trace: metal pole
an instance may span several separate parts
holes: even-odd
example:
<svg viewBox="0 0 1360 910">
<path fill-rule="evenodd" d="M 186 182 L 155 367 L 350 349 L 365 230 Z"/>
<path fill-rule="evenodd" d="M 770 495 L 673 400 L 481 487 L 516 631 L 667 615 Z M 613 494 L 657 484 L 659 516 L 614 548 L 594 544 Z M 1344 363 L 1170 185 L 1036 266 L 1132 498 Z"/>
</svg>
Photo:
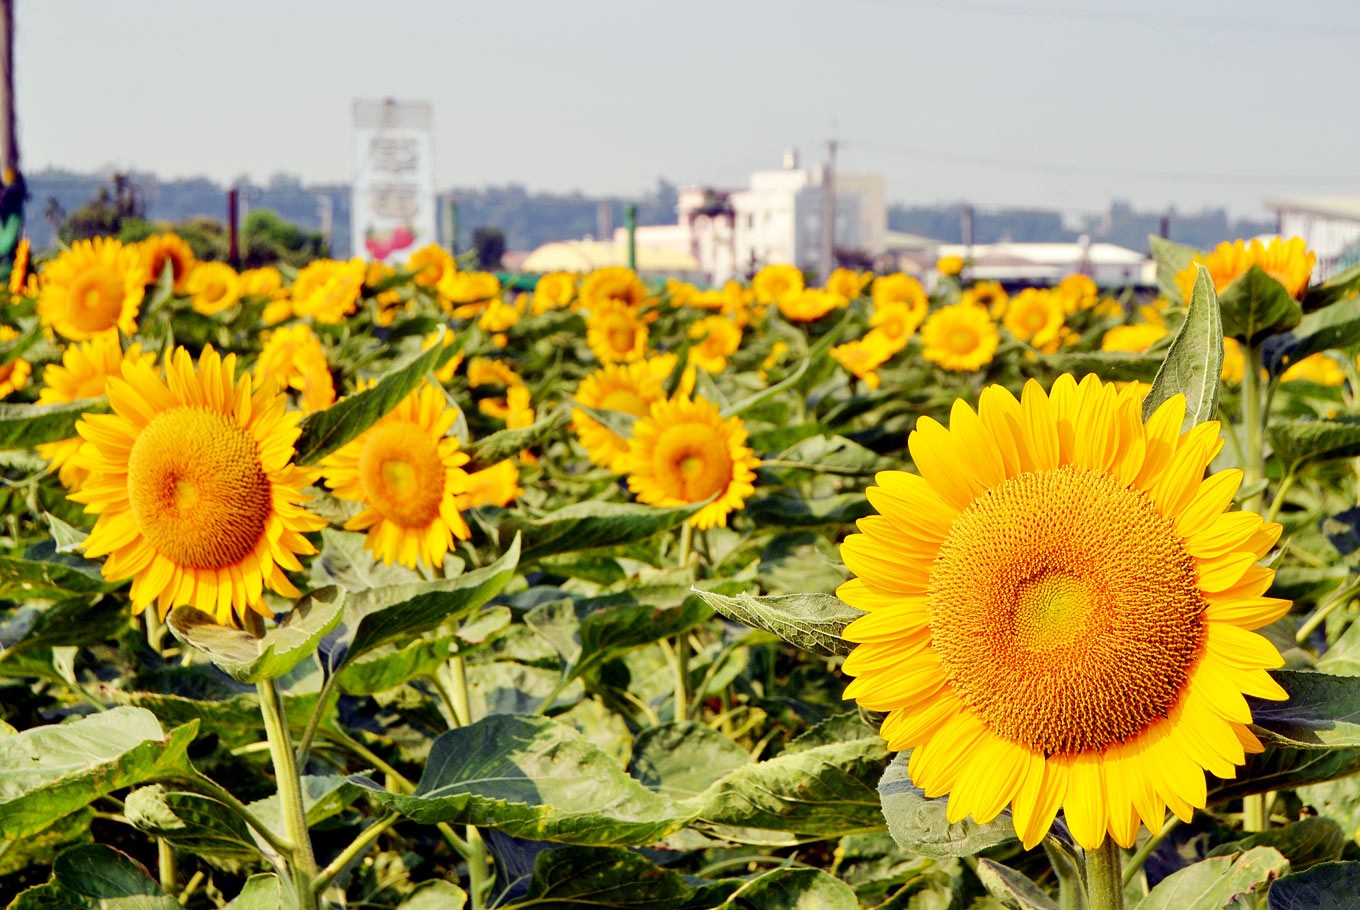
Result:
<svg viewBox="0 0 1360 910">
<path fill-rule="evenodd" d="M 627 264 L 629 269 L 636 270 L 636 224 L 637 208 L 636 204 L 629 203 L 625 208 L 625 225 L 627 237 Z"/>
<path fill-rule="evenodd" d="M 459 250 L 459 209 L 455 198 L 449 197 L 446 201 L 446 209 L 449 234 L 449 241 L 448 245 L 451 255 L 457 257 Z"/>
<path fill-rule="evenodd" d="M 228 189 L 227 200 L 227 215 L 229 239 L 228 256 L 229 264 L 234 268 L 239 268 L 240 262 L 238 225 L 239 215 L 239 190 L 234 186 Z"/>
<path fill-rule="evenodd" d="M 11 172 L 16 175 L 19 171 L 19 155 L 14 97 L 13 18 L 13 0 L 0 0 L 0 165 L 3 169 L 6 184 L 12 182 Z"/>
<path fill-rule="evenodd" d="M 827 142 L 828 156 L 823 172 L 823 217 L 821 251 L 820 259 L 822 272 L 821 279 L 823 284 L 834 269 L 836 204 L 835 179 L 835 161 L 838 142 L 833 138 Z"/>
<path fill-rule="evenodd" d="M 961 222 L 962 241 L 966 249 L 965 258 L 971 258 L 974 241 L 974 210 L 971 204 L 963 204 L 961 212 Z"/>
</svg>

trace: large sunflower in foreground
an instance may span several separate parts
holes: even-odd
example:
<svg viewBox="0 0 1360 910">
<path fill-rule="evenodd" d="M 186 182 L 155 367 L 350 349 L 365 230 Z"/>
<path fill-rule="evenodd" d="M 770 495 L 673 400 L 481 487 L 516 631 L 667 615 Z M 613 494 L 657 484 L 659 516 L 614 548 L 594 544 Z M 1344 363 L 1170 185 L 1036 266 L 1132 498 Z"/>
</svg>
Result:
<svg viewBox="0 0 1360 910">
<path fill-rule="evenodd" d="M 138 251 L 110 238 L 97 237 L 92 240 L 79 240 L 44 267 L 41 277 L 41 290 L 37 305 L 37 313 L 43 325 L 50 327 L 63 337 L 76 341 L 86 340 L 111 328 L 117 328 L 127 335 L 135 334 L 137 314 L 145 291 L 145 267 Z"/>
<path fill-rule="evenodd" d="M 87 414 L 75 427 L 85 441 L 73 462 L 91 476 L 71 498 L 99 517 L 85 544 L 86 557 L 108 556 L 102 572 L 111 582 L 131 578 L 132 611 L 139 613 L 155 600 L 163 617 L 171 607 L 187 604 L 214 615 L 225 626 L 249 609 L 270 616 L 261 599 L 265 587 L 291 598 L 300 594 L 284 573 L 302 569 L 296 557 L 316 552 L 302 534 L 325 526 L 325 520 L 302 510 L 303 490 L 317 474 L 292 464 L 299 414 L 285 410 L 286 399 L 270 387 L 252 392 L 250 376 L 235 377 L 236 357 L 206 347 L 196 368 L 188 352 L 178 347 L 167 365 L 164 377 L 147 361 L 124 359 L 121 377 L 106 381 L 111 414 Z"/>
<path fill-rule="evenodd" d="M 456 505 L 457 496 L 468 491 L 469 479 L 462 467 L 469 459 L 459 448 L 458 439 L 447 434 L 459 416 L 456 408 L 450 407 L 441 387 L 428 383 L 405 397 L 396 407 L 357 438 L 327 458 L 323 464 L 327 484 L 339 498 L 360 502 L 366 508 L 344 525 L 347 530 L 367 530 L 365 546 L 387 565 L 396 562 L 413 569 L 420 560 L 430 567 L 441 567 L 454 538 L 467 540 L 471 532 Z"/>
<path fill-rule="evenodd" d="M 717 497 L 688 520 L 697 529 L 726 525 L 729 512 L 742 508 L 754 491 L 754 468 L 760 463 L 746 443 L 747 430 L 739 417 L 723 418 L 716 405 L 703 398 L 690 399 L 681 395 L 653 403 L 647 416 L 635 422 L 623 466 L 629 474 L 628 485 L 642 503 L 663 506 L 677 506 Z"/>
<path fill-rule="evenodd" d="M 1281 528 L 1249 512 L 1228 512 L 1242 472 L 1228 469 L 1204 479 L 1204 470 L 1221 445 L 1215 421 L 1182 432 L 1184 397 L 1172 397 L 1144 424 L 1138 390 L 1061 376 L 1049 396 L 1031 379 L 1019 402 L 1000 385 L 983 391 L 978 412 L 956 401 L 948 429 L 923 416 L 907 442 L 919 473 L 883 472 L 866 494 L 880 514 L 861 520 L 840 553 L 857 577 L 838 588 L 839 597 L 867 612 L 844 630 L 858 644 L 843 666 L 855 678 L 845 693 L 870 710 L 889 712 L 880 730 L 892 750 L 911 749 L 910 778 L 932 798 L 949 793 L 948 818 L 989 821 L 1010 805 L 1016 832 L 1028 848 L 1047 833 L 1060 807 L 1077 843 L 1094 849 L 1109 835 L 1124 848 L 1133 845 L 1141 822 L 1158 831 L 1167 806 L 1185 821 L 1206 802 L 1205 771 L 1231 779 L 1248 752 L 1261 752 L 1244 695 L 1273 699 L 1288 697 L 1266 671 L 1283 663 L 1274 646 L 1253 631 L 1286 613 L 1290 602 L 1264 596 L 1274 571 L 1255 564 L 1277 541 Z"/>
</svg>

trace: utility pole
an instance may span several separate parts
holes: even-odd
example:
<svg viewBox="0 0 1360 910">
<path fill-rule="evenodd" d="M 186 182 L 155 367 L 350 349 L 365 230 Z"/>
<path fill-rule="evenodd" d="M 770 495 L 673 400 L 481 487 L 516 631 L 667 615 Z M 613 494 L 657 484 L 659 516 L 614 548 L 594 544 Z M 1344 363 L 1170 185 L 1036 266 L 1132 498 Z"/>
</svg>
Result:
<svg viewBox="0 0 1360 910">
<path fill-rule="evenodd" d="M 23 231 L 24 202 L 27 196 L 26 184 L 20 169 L 15 105 L 13 40 L 14 22 L 14 0 L 0 0 L 0 274 L 7 273 L 15 250 Z"/>
<path fill-rule="evenodd" d="M 239 237 L 239 189 L 234 186 L 228 189 L 227 198 L 227 215 L 229 242 L 228 249 L 228 262 L 232 268 L 239 269 L 241 263 Z"/>
<path fill-rule="evenodd" d="M 838 143 L 834 136 L 827 141 L 827 161 L 823 169 L 822 185 L 823 193 L 823 216 L 821 252 L 821 266 L 822 270 L 821 281 L 825 282 L 835 267 L 835 225 L 836 215 L 835 170 Z"/>
<path fill-rule="evenodd" d="M 332 243 L 334 208 L 333 200 L 325 194 L 318 194 L 316 198 L 318 207 L 318 213 L 320 221 L 321 233 L 323 234 L 327 255 L 331 255 Z"/>
<path fill-rule="evenodd" d="M 964 203 L 961 209 L 961 225 L 962 241 L 966 249 L 965 259 L 971 259 L 974 242 L 974 210 L 972 204 Z"/>
</svg>

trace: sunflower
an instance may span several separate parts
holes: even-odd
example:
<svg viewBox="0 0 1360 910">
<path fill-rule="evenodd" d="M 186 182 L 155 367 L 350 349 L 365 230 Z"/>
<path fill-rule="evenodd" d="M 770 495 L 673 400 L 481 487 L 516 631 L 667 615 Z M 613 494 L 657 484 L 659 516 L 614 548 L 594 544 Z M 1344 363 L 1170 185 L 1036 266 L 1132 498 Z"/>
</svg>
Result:
<svg viewBox="0 0 1360 910">
<path fill-rule="evenodd" d="M 776 304 L 780 312 L 786 319 L 796 322 L 810 322 L 821 318 L 836 309 L 846 307 L 849 302 L 847 298 L 824 289 L 807 288 L 798 291 L 785 294 Z"/>
<path fill-rule="evenodd" d="M 973 371 L 981 369 L 992 361 L 1000 341 L 999 334 L 987 311 L 979 307 L 962 304 L 942 307 L 927 319 L 921 331 L 921 340 L 924 347 L 922 357 L 948 371 Z"/>
<path fill-rule="evenodd" d="M 292 465 L 299 415 L 286 410 L 286 399 L 269 387 L 253 392 L 249 375 L 235 379 L 236 355 L 222 357 L 209 345 L 200 356 L 197 371 L 187 350 L 177 347 L 162 376 L 147 361 L 124 358 L 121 378 L 109 378 L 106 388 L 113 414 L 87 414 L 75 427 L 85 441 L 72 462 L 91 476 L 71 498 L 99 517 L 85 544 L 86 557 L 108 556 L 102 572 L 110 582 L 132 577 L 131 596 L 134 614 L 156 601 L 162 618 L 173 606 L 188 604 L 214 615 L 220 624 L 229 625 L 248 610 L 271 615 L 261 598 L 265 587 L 290 598 L 300 594 L 284 573 L 302 569 L 296 557 L 316 552 L 302 534 L 325 527 L 326 521 L 303 510 L 303 488 L 315 480 L 316 472 Z"/>
<path fill-rule="evenodd" d="M 794 266 L 783 264 L 774 264 L 763 267 L 752 279 L 751 288 L 756 302 L 763 304 L 780 304 L 782 300 L 799 294 L 806 288 L 803 272 Z"/>
<path fill-rule="evenodd" d="M 962 257 L 955 255 L 947 255 L 939 257 L 936 263 L 935 268 L 938 273 L 945 276 L 956 276 L 960 274 L 964 268 L 965 262 Z"/>
<path fill-rule="evenodd" d="M 193 266 L 186 281 L 186 291 L 190 296 L 193 309 L 200 314 L 210 316 L 221 313 L 236 304 L 243 294 L 240 277 L 230 265 L 219 262 L 199 262 Z"/>
<path fill-rule="evenodd" d="M 1313 268 L 1316 264 L 1316 255 L 1306 248 L 1305 241 L 1297 237 L 1286 240 L 1276 237 L 1265 244 L 1255 238 L 1249 242 L 1242 240 L 1220 243 L 1209 255 L 1197 254 L 1192 262 L 1176 276 L 1176 281 L 1187 301 L 1190 297 L 1196 277 L 1195 264 L 1203 264 L 1209 270 L 1216 291 L 1220 293 L 1253 266 L 1257 266 L 1281 284 L 1292 297 L 1298 298 L 1306 288 Z"/>
<path fill-rule="evenodd" d="M 326 458 L 322 465 L 326 483 L 338 497 L 362 503 L 366 508 L 344 525 L 347 530 L 367 530 L 365 548 L 388 565 L 397 562 L 412 569 L 421 561 L 431 568 L 440 566 L 455 537 L 466 541 L 471 533 L 456 504 L 456 497 L 468 491 L 468 476 L 461 466 L 469 460 L 455 437 L 447 435 L 460 413 L 450 406 L 441 387 L 427 383 L 403 399 L 397 406 L 357 438 Z"/>
<path fill-rule="evenodd" d="M 1001 284 L 994 281 L 982 281 L 962 292 L 959 302 L 980 306 L 987 310 L 993 319 L 1000 318 L 1004 313 L 1008 304 L 1009 296 Z"/>
<path fill-rule="evenodd" d="M 303 411 L 309 413 L 327 408 L 336 401 L 336 391 L 325 352 L 319 340 L 309 325 L 301 323 L 272 331 L 264 335 L 264 345 L 255 363 L 253 371 L 256 383 L 262 387 L 270 379 L 280 388 L 289 388 L 301 392 Z"/>
<path fill-rule="evenodd" d="M 1098 289 L 1092 278 L 1085 274 L 1075 273 L 1064 277 L 1052 291 L 1062 302 L 1065 313 L 1094 308 L 1098 301 Z"/>
<path fill-rule="evenodd" d="M 593 409 L 622 412 L 637 417 L 646 417 L 653 403 L 666 398 L 665 382 L 677 363 L 676 356 L 668 354 L 626 364 L 607 364 L 584 378 L 573 396 L 577 403 Z M 572 411 L 571 424 L 592 462 L 620 474 L 625 472 L 624 461 L 628 451 L 628 441 L 577 408 Z"/>
<path fill-rule="evenodd" d="M 422 350 L 428 350 L 438 343 L 443 347 L 449 347 L 455 343 L 456 333 L 450 329 L 436 330 L 422 339 Z M 463 354 L 455 354 L 445 364 L 434 372 L 435 378 L 441 383 L 446 384 L 451 382 L 464 358 Z"/>
<path fill-rule="evenodd" d="M 187 293 L 187 280 L 196 262 L 195 255 L 185 241 L 172 232 L 149 237 L 137 244 L 137 249 L 144 264 L 144 283 L 158 284 L 167 262 L 171 266 L 174 292 L 178 294 Z"/>
<path fill-rule="evenodd" d="M 624 465 L 629 487 L 643 504 L 677 506 L 717 497 L 688 520 L 697 530 L 726 525 L 728 513 L 742 508 L 754 491 L 754 469 L 760 462 L 746 445 L 747 430 L 739 417 L 723 418 L 716 405 L 702 398 L 677 397 L 652 403 L 648 415 L 635 423 Z"/>
<path fill-rule="evenodd" d="M 505 507 L 525 491 L 518 484 L 519 470 L 512 460 L 507 459 L 481 471 L 469 474 L 466 492 L 458 495 L 455 503 L 458 510 L 463 511 L 486 505 Z"/>
<path fill-rule="evenodd" d="M 871 389 L 878 389 L 882 381 L 876 370 L 896 353 L 881 336 L 876 336 L 871 332 L 863 338 L 830 349 L 830 356 L 844 368 L 862 381 Z"/>
<path fill-rule="evenodd" d="M 727 318 L 719 315 L 707 317 L 697 321 L 690 326 L 688 333 L 689 337 L 698 341 L 689 348 L 689 361 L 710 373 L 719 373 L 725 369 L 728 357 L 734 354 L 740 346 L 742 338 L 742 330 Z"/>
<path fill-rule="evenodd" d="M 428 288 L 437 288 L 444 276 L 457 270 L 456 263 L 449 252 L 437 244 L 432 243 L 415 250 L 406 262 L 405 268 L 413 272 L 413 279 L 416 284 Z"/>
<path fill-rule="evenodd" d="M 1298 361 L 1286 369 L 1280 377 L 1280 382 L 1306 381 L 1325 386 L 1341 386 L 1347 381 L 1345 371 L 1337 361 L 1323 352 L 1318 352 Z"/>
<path fill-rule="evenodd" d="M 869 323 L 873 330 L 868 334 L 875 336 L 876 343 L 880 343 L 890 349 L 890 353 L 896 353 L 904 348 L 926 315 L 925 308 L 917 309 L 903 301 L 886 301 L 875 306 Z"/>
<path fill-rule="evenodd" d="M 355 311 L 367 272 L 364 259 L 354 258 L 348 261 L 316 260 L 299 271 L 291 290 L 293 315 L 311 318 L 320 323 L 333 324 L 342 322 Z"/>
<path fill-rule="evenodd" d="M 1245 356 L 1240 343 L 1232 337 L 1225 337 L 1223 341 L 1224 355 L 1221 373 L 1221 380 L 1233 384 L 1241 384 L 1245 371 Z"/>
<path fill-rule="evenodd" d="M 647 301 L 649 296 L 645 286 L 633 270 L 623 266 L 611 266 L 598 269 L 587 275 L 582 281 L 579 294 L 579 305 L 592 313 L 597 309 L 612 304 L 617 304 L 639 310 Z"/>
<path fill-rule="evenodd" d="M 844 268 L 836 268 L 828 277 L 825 283 L 826 290 L 852 300 L 856 299 L 862 295 L 865 287 L 871 276 L 866 274 L 862 274 L 852 269 Z"/>
<path fill-rule="evenodd" d="M 410 308 L 411 301 L 403 297 L 402 292 L 392 285 L 379 290 L 379 286 L 391 284 L 398 275 L 397 270 L 392 266 L 380 261 L 375 260 L 368 263 L 363 284 L 363 293 L 371 296 L 376 306 L 374 317 L 374 324 L 379 327 L 389 327 L 402 311 Z"/>
<path fill-rule="evenodd" d="M 66 338 L 75 341 L 84 341 L 111 328 L 116 328 L 130 336 L 136 332 L 138 310 L 144 294 L 144 265 L 138 251 L 110 238 L 97 237 L 92 240 L 79 240 L 47 264 L 42 273 L 42 287 L 36 308 L 41 322 Z"/>
<path fill-rule="evenodd" d="M 449 314 L 456 318 L 469 318 L 480 314 L 492 300 L 500 299 L 501 283 L 495 274 L 484 272 L 445 271 L 437 286 L 441 304 Z"/>
<path fill-rule="evenodd" d="M 534 292 L 531 302 L 531 308 L 534 315 L 541 315 L 550 310 L 569 307 L 575 298 L 577 286 L 577 276 L 567 272 L 553 272 L 540 276 L 534 287 Z"/>
<path fill-rule="evenodd" d="M 913 313 L 918 314 L 917 325 L 923 320 L 929 306 L 928 298 L 920 282 L 912 276 L 900 272 L 886 275 L 875 278 L 871 290 L 871 298 L 875 309 L 891 303 L 905 303 Z"/>
<path fill-rule="evenodd" d="M 14 392 L 24 388 L 27 384 L 32 372 L 31 364 L 19 356 L 8 361 L 0 364 L 0 399 L 6 398 Z M 15 328 L 8 326 L 0 326 L 0 344 L 11 342 L 19 338 L 20 334 Z"/>
<path fill-rule="evenodd" d="M 1019 402 L 1000 385 L 983 391 L 978 412 L 956 401 L 948 430 L 929 417 L 921 417 L 907 443 L 920 474 L 882 472 L 867 495 L 879 514 L 862 520 L 840 550 L 855 578 L 839 587 L 837 596 L 868 613 L 846 626 L 845 637 L 858 644 L 843 665 L 856 678 L 844 693 L 868 709 L 888 713 L 880 731 L 892 750 L 912 749 L 908 773 L 929 798 L 949 793 L 948 819 L 992 820 L 1009 803 L 1016 833 L 1031 848 L 1047 833 L 1060 806 L 1076 842 L 1092 850 L 1108 835 L 1125 848 L 1133 845 L 1141 822 L 1158 831 L 1167 806 L 1185 821 L 1206 802 L 1205 770 L 1230 779 L 1248 752 L 1261 752 L 1244 695 L 1275 699 L 1288 697 L 1265 671 L 1283 663 L 1274 646 L 1252 631 L 1287 613 L 1290 602 L 1264 597 L 1274 571 L 1255 564 L 1277 541 L 1281 528 L 1247 512 L 1226 512 L 1243 477 L 1235 468 L 1204 478 L 1204 470 L 1221 446 L 1218 423 L 1208 422 L 1182 434 L 1185 398 L 1174 395 L 1144 424 L 1136 387 L 1119 392 L 1090 375 L 1079 384 L 1064 374 L 1048 395 L 1031 379 Z"/>
<path fill-rule="evenodd" d="M 84 342 L 66 347 L 60 364 L 47 364 L 42 373 L 43 387 L 36 402 L 40 405 L 51 405 L 105 396 L 107 380 L 120 376 L 124 361 L 144 363 L 149 366 L 154 365 L 155 353 L 143 353 L 141 343 L 132 343 L 124 352 L 117 331 L 107 331 Z M 72 460 L 82 445 L 81 437 L 74 436 L 68 439 L 37 445 L 38 454 L 49 461 L 51 469 L 58 471 L 59 481 L 69 489 L 77 489 L 89 473 L 76 467 Z"/>
<path fill-rule="evenodd" d="M 1049 290 L 1038 288 L 1026 288 L 1009 300 L 1002 324 L 1017 340 L 1030 343 L 1034 348 L 1045 346 L 1056 337 L 1064 325 L 1065 309 L 1064 300 Z"/>
<path fill-rule="evenodd" d="M 8 290 L 12 296 L 28 296 L 27 292 L 29 284 L 31 247 L 28 238 L 24 237 L 19 240 L 15 248 L 13 260 L 8 280 Z"/>
<path fill-rule="evenodd" d="M 478 326 L 486 331 L 494 333 L 503 333 L 517 323 L 527 308 L 527 295 L 519 294 L 514 304 L 498 299 L 492 300 L 480 316 L 478 320 Z"/>
<path fill-rule="evenodd" d="M 1149 323 L 1138 323 L 1130 325 L 1117 326 L 1106 331 L 1101 340 L 1101 351 L 1143 353 L 1147 351 L 1168 334 L 1166 326 Z"/>
<path fill-rule="evenodd" d="M 587 323 L 587 342 L 595 357 L 602 363 L 631 362 L 642 358 L 647 354 L 649 330 L 632 307 L 615 302 L 600 304 L 591 310 Z"/>
<path fill-rule="evenodd" d="M 468 364 L 467 377 L 470 387 L 475 388 L 490 385 L 501 385 L 507 388 L 523 384 L 523 379 L 505 362 L 489 358 L 475 357 Z"/>
<path fill-rule="evenodd" d="M 242 296 L 269 298 L 275 297 L 282 290 L 282 276 L 278 269 L 272 266 L 264 266 L 257 268 L 246 270 L 240 273 L 241 291 Z"/>
</svg>

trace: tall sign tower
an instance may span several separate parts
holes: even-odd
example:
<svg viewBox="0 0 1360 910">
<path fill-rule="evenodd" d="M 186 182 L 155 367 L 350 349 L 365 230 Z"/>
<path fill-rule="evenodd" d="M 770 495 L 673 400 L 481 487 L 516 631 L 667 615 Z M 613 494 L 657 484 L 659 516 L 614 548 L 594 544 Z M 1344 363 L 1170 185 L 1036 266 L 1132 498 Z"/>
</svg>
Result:
<svg viewBox="0 0 1360 910">
<path fill-rule="evenodd" d="M 351 205 L 353 253 L 391 264 L 403 263 L 415 249 L 437 241 L 437 216 L 433 169 L 432 107 L 427 103 L 386 100 L 356 100 L 353 105 L 356 166 Z"/>
</svg>

